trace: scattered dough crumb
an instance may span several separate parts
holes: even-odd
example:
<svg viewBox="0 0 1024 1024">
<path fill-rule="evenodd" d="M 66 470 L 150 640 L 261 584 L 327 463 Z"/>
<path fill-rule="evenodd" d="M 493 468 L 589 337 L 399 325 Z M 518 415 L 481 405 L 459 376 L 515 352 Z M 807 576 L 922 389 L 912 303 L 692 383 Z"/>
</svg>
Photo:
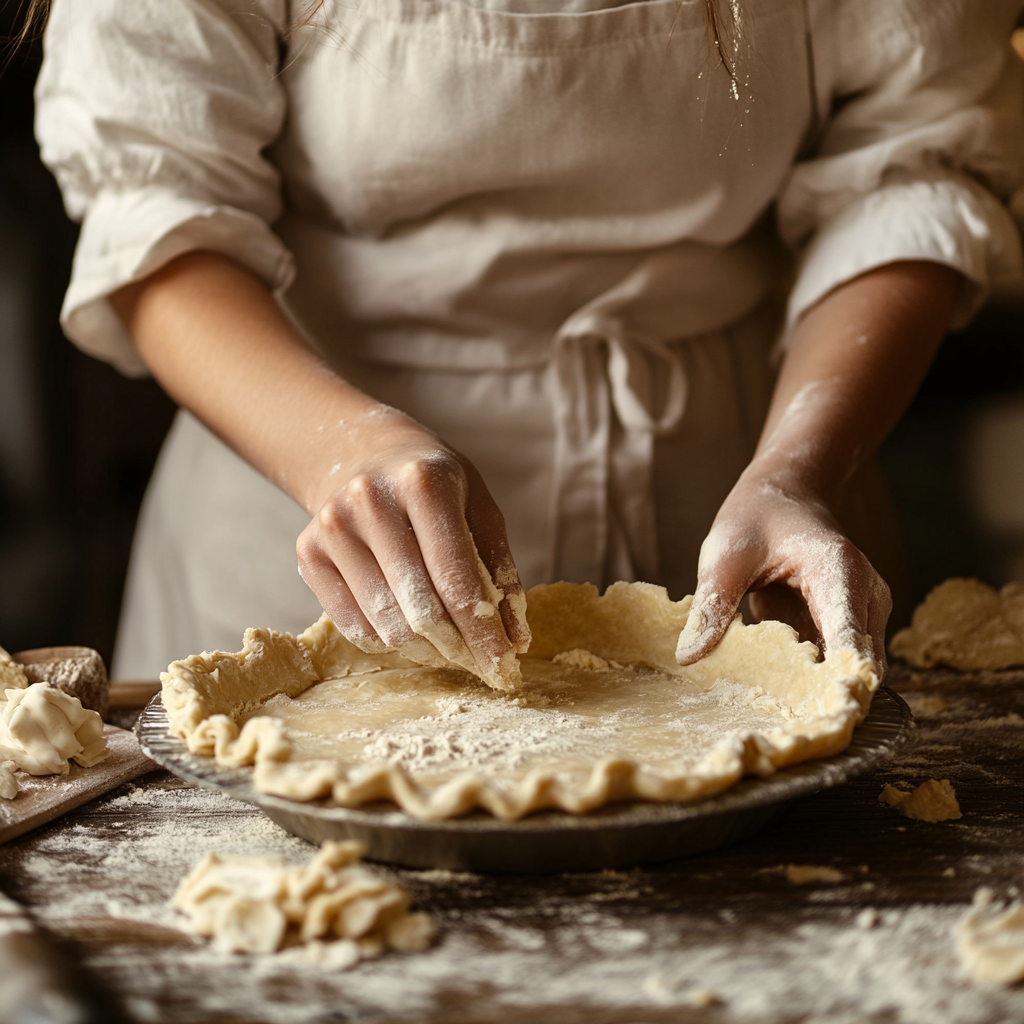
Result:
<svg viewBox="0 0 1024 1024">
<path fill-rule="evenodd" d="M 942 872 L 942 876 L 946 878 L 956 878 L 956 871 L 954 867 L 948 867 Z"/>
<path fill-rule="evenodd" d="M 907 817 L 926 822 L 937 822 L 958 819 L 962 816 L 955 792 L 949 781 L 931 779 L 923 783 L 911 792 L 904 791 L 890 785 L 885 785 L 879 797 L 879 801 L 894 807 Z"/>
<path fill-rule="evenodd" d="M 785 873 L 788 880 L 795 885 L 801 885 L 814 882 L 837 883 L 845 880 L 845 875 L 836 869 L 825 866 L 790 864 L 786 866 Z"/>
<path fill-rule="evenodd" d="M 578 669 L 593 671 L 608 671 L 613 667 L 609 662 L 590 652 L 582 649 L 576 648 L 555 655 L 551 660 L 555 663 Z"/>
<path fill-rule="evenodd" d="M 191 928 L 196 934 L 213 937 L 218 948 L 233 952 L 270 953 L 295 943 L 309 943 L 306 953 L 312 961 L 337 970 L 351 965 L 360 959 L 379 955 L 389 948 L 406 951 L 422 950 L 431 943 L 435 931 L 427 914 L 408 914 L 409 893 L 358 863 L 365 849 L 357 841 L 327 842 L 305 867 L 289 866 L 283 857 L 207 855 L 180 884 L 171 905 L 189 916 Z"/>
<path fill-rule="evenodd" d="M 923 697 L 918 702 L 918 707 L 924 712 L 940 712 L 946 710 L 948 706 L 946 701 L 939 697 Z"/>
<path fill-rule="evenodd" d="M 866 908 L 859 913 L 855 920 L 857 926 L 862 929 L 867 930 L 874 928 L 879 922 L 879 912 L 873 908 Z"/>
<path fill-rule="evenodd" d="M 994 905 L 992 890 L 983 887 L 976 892 L 972 908 L 957 924 L 957 949 L 975 982 L 1009 985 L 1024 979 L 1024 906 L 1018 900 L 1008 906 Z"/>
<path fill-rule="evenodd" d="M 20 790 L 19 784 L 13 773 L 17 766 L 14 761 L 9 761 L 0 762 L 0 798 L 11 800 L 15 798 Z"/>
<path fill-rule="evenodd" d="M 913 613 L 911 626 L 898 632 L 890 643 L 890 653 L 918 668 L 926 668 L 941 664 L 964 671 L 996 670 L 1024 664 L 1024 583 L 1010 582 L 999 591 L 976 579 L 952 578 L 935 587 Z"/>
<path fill-rule="evenodd" d="M 704 1007 L 718 1005 L 723 1002 L 722 998 L 713 990 L 702 988 L 697 988 L 689 991 L 686 995 L 685 1002 L 694 1007 Z"/>
<path fill-rule="evenodd" d="M 474 616 L 478 618 L 489 618 L 494 616 L 497 610 L 494 604 L 482 600 L 477 602 L 474 608 Z"/>
</svg>

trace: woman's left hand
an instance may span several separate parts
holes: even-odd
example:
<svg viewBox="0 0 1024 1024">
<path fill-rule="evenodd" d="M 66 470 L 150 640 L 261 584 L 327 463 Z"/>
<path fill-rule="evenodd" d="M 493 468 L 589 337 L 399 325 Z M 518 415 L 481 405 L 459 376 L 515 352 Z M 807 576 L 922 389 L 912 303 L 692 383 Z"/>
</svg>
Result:
<svg viewBox="0 0 1024 1024">
<path fill-rule="evenodd" d="M 949 267 L 927 262 L 898 262 L 876 268 L 832 290 L 802 317 L 791 339 L 756 455 L 725 501 L 701 550 L 695 599 L 676 651 L 679 662 L 687 665 L 708 654 L 724 635 L 744 595 L 750 590 L 752 609 L 759 618 L 780 618 L 795 626 L 803 639 L 816 639 L 828 652 L 851 647 L 873 662 L 880 680 L 885 670 L 885 629 L 892 604 L 887 586 L 865 557 L 845 535 L 833 513 L 853 472 L 877 447 L 908 405 L 941 341 L 963 285 L 963 276 Z"/>
<path fill-rule="evenodd" d="M 751 607 L 758 619 L 782 619 L 797 629 L 802 640 L 815 640 L 827 653 L 850 647 L 870 661 L 880 680 L 885 675 L 885 628 L 892 605 L 888 586 L 857 547 L 845 535 L 825 503 L 808 490 L 760 469 L 755 461 L 743 474 L 722 506 L 701 549 L 697 586 L 687 623 L 680 636 L 676 656 L 681 665 L 693 663 L 708 653 L 721 639 L 733 619 L 742 598 L 751 590 Z"/>
</svg>

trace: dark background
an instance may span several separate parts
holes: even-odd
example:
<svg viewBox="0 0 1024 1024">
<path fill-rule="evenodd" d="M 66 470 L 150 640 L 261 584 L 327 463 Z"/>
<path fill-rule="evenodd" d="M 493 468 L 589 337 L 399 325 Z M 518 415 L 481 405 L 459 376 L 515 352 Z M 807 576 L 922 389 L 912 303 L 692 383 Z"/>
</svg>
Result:
<svg viewBox="0 0 1024 1024">
<path fill-rule="evenodd" d="M 126 380 L 113 369 L 79 353 L 62 335 L 57 318 L 69 273 L 77 230 L 65 217 L 56 184 L 40 162 L 32 133 L 32 92 L 41 50 L 35 41 L 7 57 L 0 78 L 0 644 L 11 651 L 54 644 L 84 644 L 98 649 L 109 664 L 134 524 L 140 501 L 175 407 L 152 380 Z M 1024 533 L 988 522 L 968 484 L 979 425 L 995 411 L 1022 409 L 1019 446 L 1024 467 L 1024 302 L 1006 300 L 983 311 L 968 331 L 948 338 L 919 396 L 882 451 L 882 463 L 904 529 L 912 601 L 918 601 L 930 587 L 950 575 L 976 575 L 998 584 L 1020 573 L 1017 555 L 1024 551 Z M 0 8 L 0 38 L 11 37 L 16 13 L 10 3 Z M 993 455 L 1012 471 L 1016 443 Z"/>
</svg>

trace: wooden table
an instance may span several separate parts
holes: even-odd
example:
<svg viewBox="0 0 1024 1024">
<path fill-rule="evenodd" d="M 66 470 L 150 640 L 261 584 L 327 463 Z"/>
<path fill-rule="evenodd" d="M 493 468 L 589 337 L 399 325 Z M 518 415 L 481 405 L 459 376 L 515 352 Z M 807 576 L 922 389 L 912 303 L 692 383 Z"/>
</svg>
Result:
<svg viewBox="0 0 1024 1024">
<path fill-rule="evenodd" d="M 981 884 L 1009 897 L 1023 888 L 1024 672 L 974 675 L 895 670 L 890 680 L 914 709 L 918 726 L 898 756 L 872 775 L 799 803 L 783 820 L 751 841 L 717 852 L 646 869 L 541 877 L 489 877 L 441 872 L 395 871 L 439 925 L 438 944 L 425 954 L 392 954 L 344 972 L 325 971 L 296 950 L 266 958 L 220 954 L 183 932 L 166 904 L 178 881 L 206 850 L 281 853 L 301 861 L 311 849 L 251 809 L 156 772 L 1 850 L 0 883 L 45 926 L 70 941 L 89 967 L 141 1021 L 292 1022 L 322 1021 L 551 1022 L 558 1024 L 654 1024 L 668 1021 L 929 1024 L 1024 1021 L 1024 988 L 984 988 L 970 982 L 955 953 L 952 928 Z M 961 820 L 931 825 L 908 820 L 876 799 L 884 782 L 918 783 L 929 778 L 952 780 L 964 813 Z M 818 865 L 840 872 L 842 880 L 795 885 L 784 874 L 787 864 Z"/>
</svg>

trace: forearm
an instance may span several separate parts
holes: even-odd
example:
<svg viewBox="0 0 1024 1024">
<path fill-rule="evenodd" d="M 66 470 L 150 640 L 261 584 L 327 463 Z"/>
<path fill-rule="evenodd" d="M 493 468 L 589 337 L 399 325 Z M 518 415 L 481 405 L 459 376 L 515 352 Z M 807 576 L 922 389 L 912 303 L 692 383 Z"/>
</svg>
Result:
<svg viewBox="0 0 1024 1024">
<path fill-rule="evenodd" d="M 258 279 L 228 259 L 208 252 L 181 257 L 159 272 L 111 297 L 145 363 L 168 392 L 256 467 L 306 508 L 313 519 L 297 540 L 299 570 L 343 634 L 366 651 L 395 650 L 425 664 L 455 663 L 500 688 L 514 687 L 519 669 L 514 656 L 530 644 L 522 587 L 508 546 L 503 519 L 477 470 L 433 433 L 404 414 L 368 397 L 335 374 L 307 346 Z"/>
<path fill-rule="evenodd" d="M 903 262 L 880 267 L 831 292 L 806 314 L 797 327 L 784 362 L 751 470 L 777 478 L 784 486 L 814 492 L 832 505 L 859 464 L 873 453 L 904 412 L 920 384 L 948 326 L 962 281 L 959 272 L 933 262 Z"/>
<path fill-rule="evenodd" d="M 181 257 L 142 282 L 120 290 L 111 300 L 146 365 L 169 394 L 206 424 L 242 456 L 313 514 L 323 501 L 334 467 L 343 461 L 367 416 L 383 408 L 335 374 L 312 352 L 286 318 L 262 282 L 230 259 L 201 251 Z"/>
</svg>

